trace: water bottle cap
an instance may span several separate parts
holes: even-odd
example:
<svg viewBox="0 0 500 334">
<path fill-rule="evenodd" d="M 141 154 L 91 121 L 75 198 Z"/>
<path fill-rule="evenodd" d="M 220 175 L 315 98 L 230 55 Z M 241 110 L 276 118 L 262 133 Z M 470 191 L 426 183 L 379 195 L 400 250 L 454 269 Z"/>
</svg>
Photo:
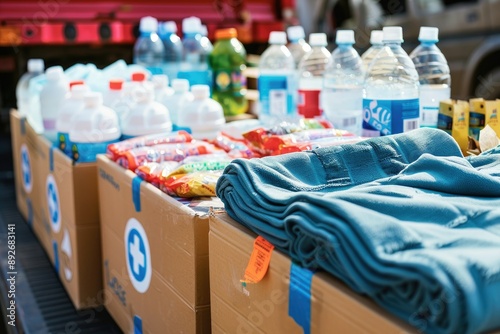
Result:
<svg viewBox="0 0 500 334">
<path fill-rule="evenodd" d="M 46 72 L 45 72 L 47 80 L 51 81 L 55 81 L 60 79 L 62 78 L 64 74 L 63 69 L 61 66 L 55 66 L 47 68 Z"/>
<path fill-rule="evenodd" d="M 72 80 L 74 81 L 70 81 L 69 86 L 70 90 L 74 90 L 72 89 L 76 86 L 84 85 L 86 83 L 82 80 Z"/>
<path fill-rule="evenodd" d="M 236 38 L 237 36 L 237 30 L 233 28 L 229 28 L 227 29 L 220 29 L 216 30 L 215 34 L 215 38 L 218 39 L 225 39 Z"/>
<path fill-rule="evenodd" d="M 403 42 L 403 34 L 402 27 L 398 26 L 389 26 L 383 28 L 383 42 Z"/>
<path fill-rule="evenodd" d="M 167 87 L 169 83 L 168 76 L 164 74 L 156 74 L 158 75 L 153 75 L 151 80 L 154 85 L 155 88 L 162 88 Z"/>
<path fill-rule="evenodd" d="M 423 42 L 421 41 L 437 42 L 438 40 L 439 29 L 436 27 L 430 27 L 422 26 L 420 29 L 418 41 Z"/>
<path fill-rule="evenodd" d="M 354 31 L 352 30 L 338 30 L 336 34 L 336 44 L 354 44 L 355 42 L 354 35 Z"/>
<path fill-rule="evenodd" d="M 182 30 L 184 34 L 191 33 L 199 33 L 201 28 L 201 20 L 197 17 L 191 16 L 193 17 L 188 17 L 183 19 L 182 24 Z"/>
<path fill-rule="evenodd" d="M 176 21 L 169 21 L 161 23 L 159 27 L 161 32 L 166 34 L 167 33 L 176 33 L 177 31 L 177 24 L 174 22 Z"/>
<path fill-rule="evenodd" d="M 191 91 L 195 99 L 204 99 L 209 97 L 210 95 L 210 89 L 208 85 L 194 85 L 191 87 Z"/>
<path fill-rule="evenodd" d="M 143 72 L 136 72 L 132 73 L 132 78 L 131 76 L 132 81 L 137 82 L 141 82 L 146 80 L 146 74 Z"/>
<path fill-rule="evenodd" d="M 309 36 L 309 44 L 312 46 L 327 46 L 327 35 L 324 33 L 311 33 Z"/>
<path fill-rule="evenodd" d="M 206 25 L 201 25 L 200 32 L 201 35 L 204 36 L 208 36 L 208 29 Z"/>
<path fill-rule="evenodd" d="M 109 81 L 109 89 L 112 90 L 122 90 L 123 84 L 124 84 L 124 80 L 122 79 L 112 79 L 110 80 Z"/>
<path fill-rule="evenodd" d="M 269 36 L 269 44 L 278 44 L 285 45 L 287 41 L 286 33 L 282 31 L 272 31 Z"/>
<path fill-rule="evenodd" d="M 185 92 L 189 91 L 189 81 L 186 79 L 174 79 L 172 82 L 172 88 L 173 88 L 175 92 Z"/>
<path fill-rule="evenodd" d="M 84 94 L 84 102 L 85 106 L 90 108 L 95 107 L 102 105 L 103 101 L 102 94 L 99 92 L 88 92 Z"/>
<path fill-rule="evenodd" d="M 297 40 L 302 39 L 305 37 L 305 33 L 303 27 L 301 26 L 291 26 L 287 28 L 287 32 L 289 40 L 293 41 Z"/>
<path fill-rule="evenodd" d="M 156 32 L 158 28 L 158 22 L 156 18 L 149 16 L 145 16 L 147 17 L 142 17 L 140 21 L 140 25 L 139 30 L 142 32 L 150 33 L 152 32 Z"/>
<path fill-rule="evenodd" d="M 44 71 L 44 63 L 43 59 L 35 58 L 33 59 L 29 59 L 27 63 L 27 68 L 28 72 L 38 72 L 40 73 Z"/>
<path fill-rule="evenodd" d="M 90 92 L 90 88 L 86 85 L 84 84 L 80 84 L 72 87 L 71 92 L 71 97 L 74 98 L 79 99 L 83 99 L 85 94 L 85 93 Z"/>
<path fill-rule="evenodd" d="M 371 32 L 370 39 L 370 43 L 373 45 L 378 45 L 383 44 L 383 31 L 381 30 L 374 30 L 372 31 Z"/>
</svg>

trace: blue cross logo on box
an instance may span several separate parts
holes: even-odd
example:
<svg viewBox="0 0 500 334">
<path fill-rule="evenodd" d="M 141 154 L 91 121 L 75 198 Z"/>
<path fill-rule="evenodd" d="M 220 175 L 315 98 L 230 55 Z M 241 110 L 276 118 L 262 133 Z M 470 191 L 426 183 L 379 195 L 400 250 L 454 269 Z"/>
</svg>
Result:
<svg viewBox="0 0 500 334">
<path fill-rule="evenodd" d="M 26 145 L 22 143 L 21 150 L 21 164 L 22 178 L 23 186 L 25 190 L 27 193 L 31 193 L 32 188 L 33 184 L 32 179 L 31 166 L 29 153 Z"/>
<path fill-rule="evenodd" d="M 128 273 L 133 286 L 138 292 L 143 293 L 147 291 L 150 284 L 152 271 L 150 251 L 148 239 L 145 231 L 140 222 L 134 218 L 131 218 L 127 223 L 125 229 L 124 241 L 125 243 L 125 254 Z"/>
<path fill-rule="evenodd" d="M 52 174 L 48 174 L 46 182 L 46 191 L 48 208 L 49 218 L 52 228 L 55 233 L 59 233 L 61 226 L 61 213 L 59 199 L 58 190 L 57 185 L 54 178 Z"/>
</svg>

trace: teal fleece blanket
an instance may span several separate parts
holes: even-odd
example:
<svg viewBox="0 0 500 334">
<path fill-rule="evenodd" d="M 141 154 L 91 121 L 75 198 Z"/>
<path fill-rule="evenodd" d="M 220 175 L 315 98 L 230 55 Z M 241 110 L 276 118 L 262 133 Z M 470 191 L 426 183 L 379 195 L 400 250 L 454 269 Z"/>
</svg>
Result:
<svg viewBox="0 0 500 334">
<path fill-rule="evenodd" d="M 408 133 L 369 139 L 359 143 L 273 157 L 247 160 L 234 160 L 225 170 L 217 185 L 217 192 L 230 216 L 263 237 L 304 267 L 328 272 L 345 282 L 355 291 L 370 297 L 383 307 L 423 332 L 432 333 L 477 333 L 500 327 L 500 146 L 477 157 L 463 157 L 455 141 L 445 132 L 435 129 L 419 129 Z"/>
</svg>

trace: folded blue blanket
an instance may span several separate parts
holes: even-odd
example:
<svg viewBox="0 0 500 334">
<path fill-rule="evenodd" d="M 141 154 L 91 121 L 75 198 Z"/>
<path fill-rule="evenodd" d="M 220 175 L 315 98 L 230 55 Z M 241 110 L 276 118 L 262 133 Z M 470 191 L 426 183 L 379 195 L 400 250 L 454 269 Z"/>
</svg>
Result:
<svg viewBox="0 0 500 334">
<path fill-rule="evenodd" d="M 232 161 L 217 184 L 217 192 L 230 216 L 268 240 L 304 267 L 327 271 L 345 282 L 356 292 L 368 295 L 380 305 L 422 331 L 430 333 L 476 333 L 500 327 L 500 146 L 480 156 L 464 158 L 454 140 L 440 129 L 420 129 L 405 134 L 369 139 L 360 143 L 319 149 L 312 151 L 258 159 Z"/>
</svg>

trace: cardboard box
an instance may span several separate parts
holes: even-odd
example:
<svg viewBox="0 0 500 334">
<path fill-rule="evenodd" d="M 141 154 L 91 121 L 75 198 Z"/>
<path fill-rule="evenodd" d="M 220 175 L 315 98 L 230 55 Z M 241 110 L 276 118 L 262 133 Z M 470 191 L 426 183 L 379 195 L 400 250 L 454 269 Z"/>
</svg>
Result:
<svg viewBox="0 0 500 334">
<path fill-rule="evenodd" d="M 35 233 L 42 244 L 47 244 L 50 237 L 50 231 L 43 226 L 41 220 L 41 203 L 39 185 L 38 179 L 39 175 L 37 167 L 39 158 L 38 136 L 29 124 L 24 116 L 21 116 L 17 110 L 10 111 L 10 125 L 12 141 L 12 148 L 14 168 L 16 199 L 17 206 L 21 214 Z"/>
<path fill-rule="evenodd" d="M 99 191 L 101 214 L 105 297 L 105 304 L 109 312 L 125 333 L 137 332 L 146 333 L 210 333 L 210 302 L 208 262 L 208 211 L 205 207 L 200 214 L 198 208 L 208 205 L 223 205 L 219 200 L 206 202 L 194 201 L 177 201 L 150 184 L 142 181 L 136 174 L 124 169 L 105 156 L 98 156 Z M 194 204 L 199 206 L 193 210 Z"/>
<path fill-rule="evenodd" d="M 97 187 L 97 172 L 96 163 L 90 163 L 74 164 L 72 160 L 42 136 L 38 136 L 39 150 L 39 158 L 37 168 L 41 202 L 41 211 L 42 223 L 50 233 L 50 243 L 43 245 L 75 307 L 79 309 L 98 306 L 103 303 L 102 292 L 102 272 L 98 192 Z"/>
<path fill-rule="evenodd" d="M 273 250 L 268 271 L 262 280 L 255 284 L 243 284 L 239 281 L 243 278 L 257 235 L 236 222 L 225 214 L 218 214 L 211 217 L 209 238 L 212 333 L 248 334 L 253 333 L 313 333 L 418 333 L 415 329 L 383 310 L 372 301 L 351 291 L 346 285 L 324 272 L 314 274 L 309 280 L 310 285 L 308 290 L 307 279 L 297 280 L 298 274 L 290 274 L 293 266 L 290 258 L 279 251 Z M 307 332 L 290 316 L 289 312 L 303 325 L 311 329 Z M 291 298 L 296 302 L 290 303 Z"/>
</svg>

